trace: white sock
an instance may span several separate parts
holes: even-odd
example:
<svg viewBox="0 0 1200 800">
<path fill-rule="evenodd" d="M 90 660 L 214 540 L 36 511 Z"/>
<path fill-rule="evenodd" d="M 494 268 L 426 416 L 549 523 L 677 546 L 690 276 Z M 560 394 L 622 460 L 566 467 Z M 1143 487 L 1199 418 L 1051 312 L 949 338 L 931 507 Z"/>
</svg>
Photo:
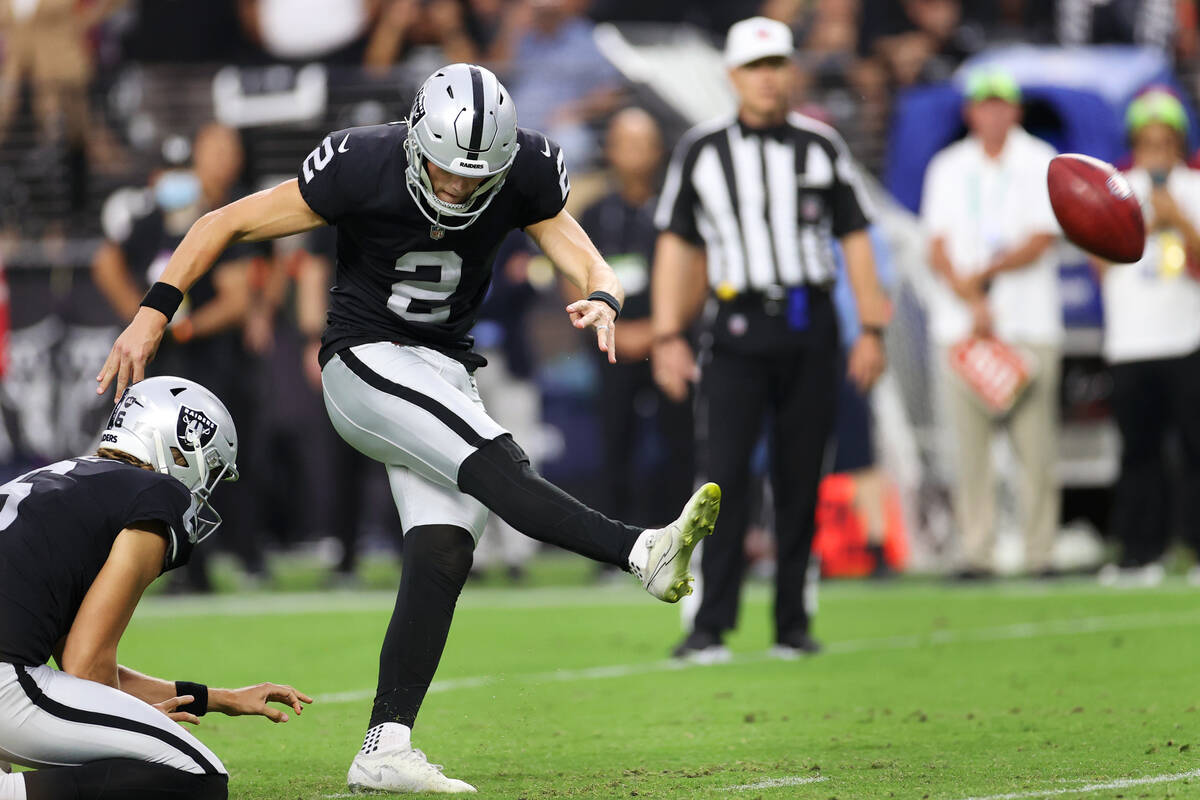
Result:
<svg viewBox="0 0 1200 800">
<path fill-rule="evenodd" d="M 378 751 L 387 751 L 397 749 L 411 749 L 411 728 L 399 723 L 389 722 L 380 724 L 370 729 L 366 735 L 360 752 L 364 754 L 372 754 Z M 2 794 L 0 800 L 5 800 Z"/>
<path fill-rule="evenodd" d="M 20 773 L 10 774 L 6 774 L 0 771 L 0 800 L 27 800 L 24 775 Z"/>
</svg>

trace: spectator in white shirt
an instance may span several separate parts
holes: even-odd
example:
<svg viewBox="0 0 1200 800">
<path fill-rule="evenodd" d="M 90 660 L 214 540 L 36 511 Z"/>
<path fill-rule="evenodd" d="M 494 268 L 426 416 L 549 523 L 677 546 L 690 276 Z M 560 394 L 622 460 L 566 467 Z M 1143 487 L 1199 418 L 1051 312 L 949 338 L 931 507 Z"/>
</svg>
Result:
<svg viewBox="0 0 1200 800">
<path fill-rule="evenodd" d="M 1144 210 L 1148 235 L 1144 257 L 1136 264 L 1101 265 L 1105 314 L 1104 350 L 1113 378 L 1112 408 L 1122 439 L 1121 472 L 1116 486 L 1110 528 L 1122 547 L 1121 561 L 1102 570 L 1100 579 L 1107 583 L 1157 583 L 1163 575 L 1160 559 L 1169 541 L 1168 492 L 1173 483 L 1181 486 L 1179 518 L 1194 549 L 1200 541 L 1200 266 L 1200 173 L 1187 167 L 1184 160 L 1188 120 L 1180 101 L 1168 92 L 1156 89 L 1139 96 L 1127 111 L 1127 125 L 1133 152 L 1133 169 L 1126 175 Z M 1171 428 L 1179 434 L 1185 483 L 1177 484 L 1165 465 L 1164 442 Z M 1189 577 L 1200 583 L 1200 569 Z"/>
<path fill-rule="evenodd" d="M 970 134 L 937 154 L 926 171 L 921 215 L 930 239 L 929 260 L 936 277 L 930 310 L 930 324 L 956 456 L 952 497 L 965 560 L 960 577 L 977 578 L 993 572 L 995 484 L 991 453 L 997 421 L 1007 429 L 1022 467 L 1021 484 L 1027 570 L 1035 574 L 1048 574 L 1060 503 L 1055 467 L 1057 456 L 1057 409 L 1062 331 L 1057 269 L 1052 247 L 1059 230 L 1049 202 L 1045 174 L 1055 150 L 1020 127 L 1021 93 L 1015 81 L 1004 72 L 975 72 L 967 82 L 964 115 Z M 1037 375 L 1012 410 L 998 420 L 949 369 L 949 349 L 970 337 L 992 337 L 1030 356 Z"/>
</svg>

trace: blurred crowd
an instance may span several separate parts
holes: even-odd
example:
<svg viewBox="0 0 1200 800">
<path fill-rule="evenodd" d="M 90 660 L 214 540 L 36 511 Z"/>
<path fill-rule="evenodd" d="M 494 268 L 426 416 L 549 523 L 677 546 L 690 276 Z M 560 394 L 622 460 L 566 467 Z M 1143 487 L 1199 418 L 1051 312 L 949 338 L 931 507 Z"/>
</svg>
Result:
<svg viewBox="0 0 1200 800">
<path fill-rule="evenodd" d="M 876 143 L 884 137 L 892 97 L 905 87 L 946 79 L 962 61 L 985 48 L 1004 43 L 1139 44 L 1167 52 L 1182 66 L 1197 57 L 1197 17 L 1195 0 L 863 0 L 727 0 L 716 4 L 671 0 L 647 4 L 618 0 L 214 0 L 201 3 L 152 0 L 3 0 L 0 5 L 3 65 L 0 69 L 0 142 L 23 158 L 0 159 L 6 222 L 26 227 L 70 215 L 76 228 L 92 211 L 108 177 L 136 174 L 165 135 L 184 131 L 138 129 L 121 115 L 139 88 L 119 79 L 131 70 L 190 65 L 302 65 L 313 62 L 355 71 L 361 81 L 383 81 L 414 59 L 431 68 L 454 60 L 487 63 L 507 82 L 528 126 L 552 133 L 574 157 L 576 167 L 597 162 L 600 127 L 621 103 L 625 82 L 597 48 L 592 35 L 597 22 L 622 21 L 672 26 L 688 22 L 718 44 L 730 22 L 759 12 L 792 26 L 800 53 L 801 91 L 806 97 L 832 95 L 830 113 Z M 18 141 L 8 134 L 24 104 L 37 123 Z M 21 215 L 11 207 L 30 204 L 42 213 Z M 170 91 L 170 77 L 165 84 L 150 91 Z"/>
<path fill-rule="evenodd" d="M 524 237 L 513 237 L 497 255 L 495 287 L 476 336 L 491 363 L 479 388 L 501 423 L 518 432 L 536 462 L 577 447 L 597 453 L 595 472 L 549 471 L 608 514 L 647 525 L 663 522 L 691 489 L 691 408 L 662 393 L 650 375 L 649 280 L 655 231 L 649 216 L 680 119 L 666 107 L 632 108 L 644 99 L 597 45 L 598 23 L 641 23 L 668 31 L 685 22 L 718 46 L 731 22 L 758 13 L 787 23 L 797 44 L 798 108 L 852 130 L 866 152 L 883 153 L 895 97 L 908 87 L 945 82 L 969 57 L 1000 44 L 1135 44 L 1163 52 L 1180 72 L 1193 69 L 1199 56 L 1196 0 L 660 0 L 204 0 L 0 0 L 0 261 L 13 269 L 53 267 L 46 302 L 29 303 L 22 318 L 20 282 L 13 289 L 14 330 L 55 312 L 96 333 L 128 320 L 185 231 L 200 215 L 283 175 L 261 137 L 208 119 L 186 128 L 162 119 L 153 127 L 121 110 L 146 105 L 137 92 L 156 92 L 167 109 L 189 105 L 172 94 L 174 69 L 250 66 L 270 90 L 275 64 L 295 70 L 315 61 L 351 75 L 355 96 L 380 97 L 381 111 L 342 125 L 403 117 L 414 86 L 409 68 L 464 60 L 490 65 L 510 89 L 524 126 L 544 131 L 564 147 L 578 180 L 574 210 L 616 268 L 630 296 L 618 346 L 625 362 L 611 370 L 587 362 L 540 308 L 557 303 L 558 291 Z M 154 367 L 196 379 L 224 398 L 247 435 L 241 484 L 225 494 L 227 534 L 251 582 L 268 579 L 267 546 L 325 535 L 339 539 L 338 581 L 353 582 L 364 530 L 399 531 L 395 521 L 375 514 L 368 464 L 333 435 L 323 416 L 315 354 L 334 266 L 331 231 L 266 246 L 227 251 L 209 279 L 189 294 L 187 314 L 176 321 Z M 1032 519 L 1027 568 L 1047 575 L 1059 508 L 1051 474 L 1059 340 L 1019 337 L 1045 367 L 1036 421 L 1013 423 L 1028 444 L 1023 489 Z M 968 577 L 991 572 L 988 456 L 994 420 L 962 398 L 951 415 L 957 438 L 974 447 L 955 497 Z M 1123 437 L 1142 443 L 1139 462 L 1125 450 L 1121 510 L 1157 503 L 1161 486 L 1170 482 L 1159 459 L 1164 431 L 1135 431 L 1145 397 L 1136 394 L 1116 417 Z M 972 245 L 943 242 L 929 262 L 950 291 L 940 302 L 965 330 L 931 336 L 942 347 L 1007 324 L 981 306 L 981 285 L 954 282 L 954 261 Z M 883 570 L 884 491 L 873 473 L 858 476 L 858 501 L 850 503 Z M 499 566 L 518 578 L 532 546 L 513 530 L 488 535 L 479 568 Z M 1157 564 L 1166 546 L 1166 521 L 1152 546 L 1132 544 L 1134 522 L 1117 520 L 1127 571 Z M 1191 258 L 1187 230 L 1200 223 L 1183 199 L 1154 201 L 1163 229 L 1183 238 L 1184 263 Z M 1145 192 L 1191 193 L 1190 175 L 1159 183 L 1158 174 L 1182 168 L 1188 131 L 1170 122 L 1179 139 L 1178 159 L 1150 170 Z M 1187 356 L 1186 341 L 1135 354 L 1134 362 Z M 62 273 L 89 269 L 97 293 L 62 286 Z M 968 117 L 971 134 L 1018 125 L 1019 115 L 996 120 Z M 185 581 L 191 590 L 211 589 L 204 562 L 195 560 Z M 25 439 L 4 453 L 14 462 L 46 455 Z M 954 229 L 955 199 L 922 210 Z M 986 235 L 1029 240 L 1053 228 L 1033 226 Z M 280 158 L 293 169 L 315 141 L 307 138 Z M 1020 104 L 1003 86 L 974 99 Z M 769 500 L 758 501 L 754 526 L 769 529 Z M 591 398 L 586 419 L 567 404 L 583 394 Z M 749 550 L 769 557 L 770 545 L 752 535 Z M 21 440 L 20 426 L 8 409 L 8 439 Z M 1180 258 L 1167 242 L 1146 257 Z M 1156 400 L 1184 414 L 1167 387 Z M 1028 316 L 1028 295 L 1004 302 Z M 1098 265 L 1107 284 L 1127 274 Z M 1019 266 L 1041 259 L 1050 242 L 1037 239 L 1039 250 Z M 866 165 L 880 171 L 881 159 L 865 156 Z M 557 418 L 557 434 L 542 421 Z M 331 98 L 345 87 L 333 80 Z"/>
</svg>

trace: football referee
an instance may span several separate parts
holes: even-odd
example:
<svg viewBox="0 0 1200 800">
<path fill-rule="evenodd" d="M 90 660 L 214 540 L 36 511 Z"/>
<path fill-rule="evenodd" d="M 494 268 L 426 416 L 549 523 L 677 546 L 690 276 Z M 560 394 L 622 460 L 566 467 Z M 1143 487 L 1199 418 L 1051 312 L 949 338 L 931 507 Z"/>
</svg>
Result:
<svg viewBox="0 0 1200 800">
<path fill-rule="evenodd" d="M 788 657 L 820 649 L 810 636 L 805 581 L 814 529 L 817 490 L 834 416 L 841 362 L 836 317 L 830 291 L 835 279 L 834 239 L 843 247 L 863 332 L 848 356 L 849 376 L 865 390 L 886 367 L 882 338 L 889 305 L 878 284 L 868 235 L 869 203 L 845 143 L 832 128 L 788 111 L 792 74 L 792 33 L 784 24 L 757 16 L 731 26 L 724 55 L 739 102 L 738 115 L 693 128 L 678 145 L 666 178 L 656 216 L 658 230 L 652 288 L 653 368 L 656 380 L 669 396 L 681 399 L 700 372 L 683 332 L 700 309 L 686 298 L 704 295 L 687 289 L 708 279 L 707 343 L 696 418 L 700 458 L 710 477 L 725 488 L 723 512 L 713 537 L 704 545 L 700 605 L 692 630 L 674 655 L 709 661 L 727 657 L 722 635 L 735 627 L 744 568 L 743 544 L 748 518 L 749 457 L 768 419 L 778 556 L 775 620 L 776 653 Z"/>
</svg>

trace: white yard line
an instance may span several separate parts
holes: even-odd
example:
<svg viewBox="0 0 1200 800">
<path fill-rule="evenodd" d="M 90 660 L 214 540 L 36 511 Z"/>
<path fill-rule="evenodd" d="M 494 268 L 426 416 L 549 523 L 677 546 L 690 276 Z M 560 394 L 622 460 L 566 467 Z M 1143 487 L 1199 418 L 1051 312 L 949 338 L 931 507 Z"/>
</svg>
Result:
<svg viewBox="0 0 1200 800">
<path fill-rule="evenodd" d="M 1080 635 L 1099 632 L 1139 630 L 1200 624 L 1200 610 L 1170 614 L 1121 615 L 1026 623 L 969 630 L 944 630 L 921 635 L 885 637 L 834 642 L 827 646 L 829 654 L 845 654 L 894 650 L 963 643 L 1032 639 L 1047 636 Z M 432 693 L 472 689 L 503 682 L 538 684 L 622 677 L 699 668 L 705 666 L 676 660 L 661 661 L 556 670 L 547 672 L 502 674 L 435 680 L 428 690 Z M 374 690 L 363 689 L 318 696 L 317 701 L 327 704 L 360 702 L 374 697 Z M 766 652 L 735 655 L 727 664 L 738 665 L 771 660 Z"/>
<path fill-rule="evenodd" d="M 1064 788 L 1012 793 L 1006 793 L 968 797 L 961 800 L 1028 800 L 1094 792 L 1176 782 L 1194 778 L 1200 778 L 1200 768 L 1188 772 L 1120 779 L 1083 785 L 1073 788 Z M 827 776 L 784 776 L 786 777 L 766 779 L 751 783 L 723 787 L 722 791 L 745 791 L 814 784 L 829 780 Z M 348 793 L 323 795 L 327 798 L 347 798 L 362 796 Z"/>
<path fill-rule="evenodd" d="M 823 776 L 787 776 L 787 777 L 767 779 L 753 783 L 724 787 L 725 791 L 742 791 L 820 783 L 828 779 Z"/>
<path fill-rule="evenodd" d="M 964 798 L 962 800 L 1021 800 L 1079 794 L 1116 789 L 1123 789 L 1149 785 L 1175 782 L 1200 777 L 1200 768 L 1188 772 L 1112 780 L 1105 782 L 1088 784 L 1072 788 L 1050 789 L 1035 791 L 997 794 Z"/>
<path fill-rule="evenodd" d="M 928 645 L 1030 639 L 1044 636 L 1073 635 L 1123 630 L 1135 630 L 1200 624 L 1200 609 L 1170 613 L 1152 612 L 1148 613 L 1072 618 L 1012 624 L 978 629 L 942 630 L 919 634 L 832 642 L 826 648 L 829 653 L 848 653 L 897 649 L 912 649 Z"/>
<path fill-rule="evenodd" d="M 148 598 L 139 605 L 135 618 L 152 619 L 205 616 L 281 616 L 311 614 L 391 611 L 395 601 L 395 590 L 369 590 L 365 591 L 322 591 L 283 593 L 224 594 L 201 597 L 179 597 L 157 596 Z M 642 605 L 650 602 L 642 590 L 630 579 L 631 583 L 586 587 L 543 587 L 523 589 L 468 587 L 459 600 L 458 608 L 618 607 Z M 1111 595 L 1132 596 L 1143 594 L 1164 595 L 1190 594 L 1200 596 L 1200 589 L 1188 585 L 1181 579 L 1169 579 L 1164 585 L 1150 589 L 1112 590 L 1087 579 L 1053 584 L 1015 581 L 1009 583 L 964 587 L 932 583 L 902 586 L 905 596 L 941 596 L 988 591 L 1003 597 L 1019 597 Z M 851 598 L 867 596 L 886 596 L 895 586 L 835 584 L 823 586 L 822 591 L 828 598 Z M 747 587 L 746 600 L 758 602 L 769 598 L 769 587 L 760 583 Z"/>
<path fill-rule="evenodd" d="M 332 591 L 312 592 L 234 594 L 199 597 L 151 597 L 140 603 L 136 613 L 136 619 L 167 619 L 204 616 L 288 616 L 309 614 L 390 612 L 394 606 L 396 595 L 394 590 L 347 592 Z M 457 608 L 495 608 L 614 607 L 644 605 L 652 602 L 640 588 L 615 585 L 603 587 L 545 587 L 519 590 L 503 589 L 469 589 L 459 600 Z M 768 596 L 766 587 L 753 587 L 752 600 L 764 599 Z"/>
</svg>

